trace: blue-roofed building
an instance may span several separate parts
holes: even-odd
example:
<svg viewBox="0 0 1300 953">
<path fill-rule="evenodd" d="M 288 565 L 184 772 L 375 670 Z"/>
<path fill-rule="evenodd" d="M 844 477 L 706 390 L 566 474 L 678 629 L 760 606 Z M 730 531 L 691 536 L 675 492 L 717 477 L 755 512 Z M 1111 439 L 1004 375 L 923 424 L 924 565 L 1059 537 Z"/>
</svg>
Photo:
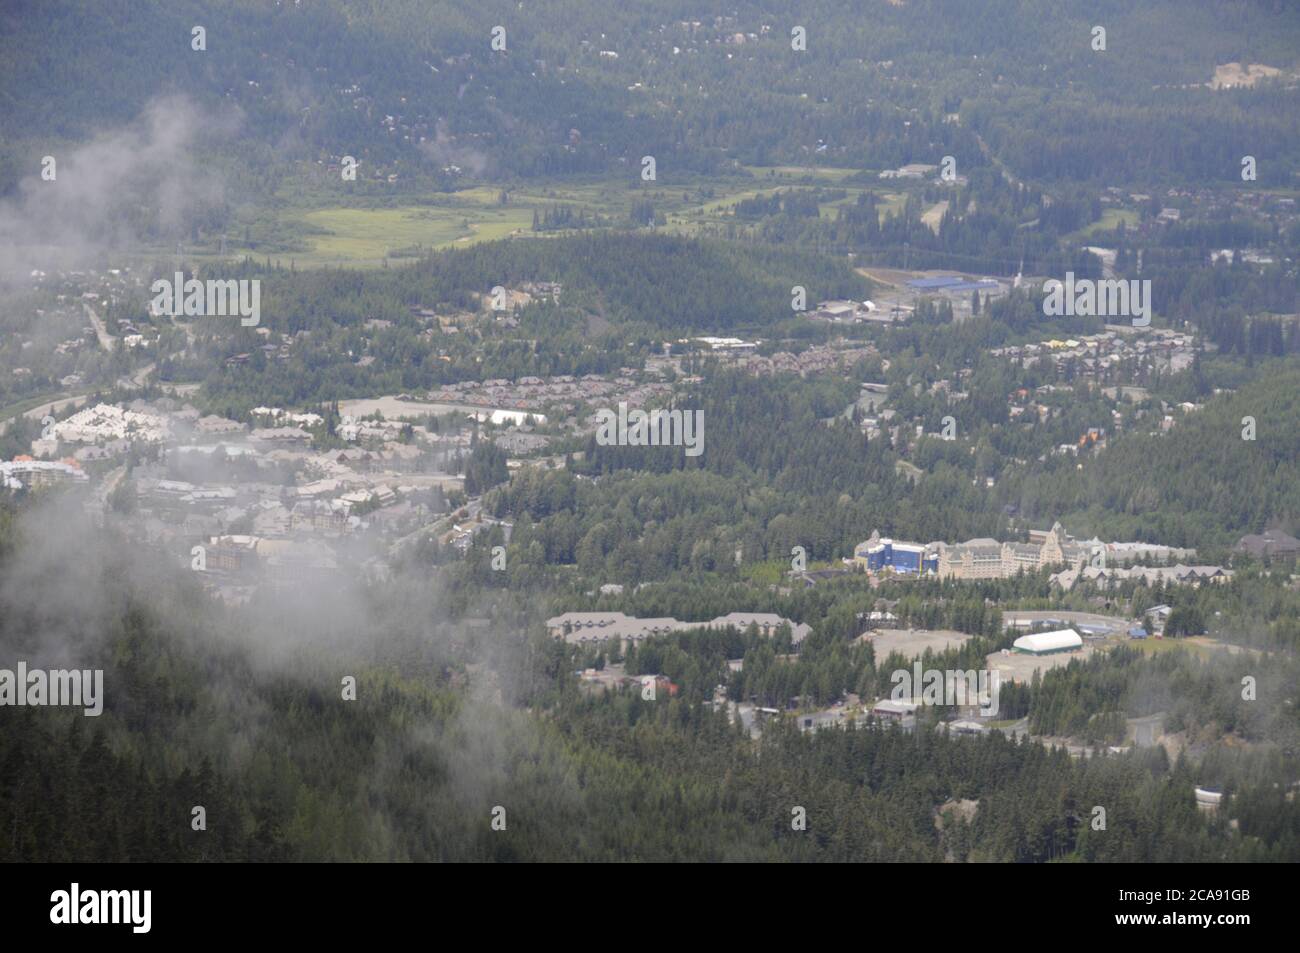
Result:
<svg viewBox="0 0 1300 953">
<path fill-rule="evenodd" d="M 855 559 L 870 572 L 890 571 L 908 574 L 938 573 L 938 554 L 929 547 L 915 543 L 897 542 L 889 538 L 879 539 L 874 537 L 855 548 Z"/>
<path fill-rule="evenodd" d="M 964 283 L 965 279 L 955 276 L 937 276 L 909 280 L 905 283 L 914 290 L 940 290 Z"/>
<path fill-rule="evenodd" d="M 942 289 L 946 292 L 962 293 L 974 291 L 991 292 L 1000 290 L 1001 286 L 997 280 L 993 279 L 981 279 L 974 281 L 965 281 L 958 284 Z"/>
<path fill-rule="evenodd" d="M 946 294 L 969 293 L 973 291 L 994 292 L 1001 290 L 1001 285 L 996 279 L 986 278 L 971 281 L 959 276 L 937 276 L 910 280 L 905 283 L 911 289 L 922 292 L 940 292 Z"/>
</svg>

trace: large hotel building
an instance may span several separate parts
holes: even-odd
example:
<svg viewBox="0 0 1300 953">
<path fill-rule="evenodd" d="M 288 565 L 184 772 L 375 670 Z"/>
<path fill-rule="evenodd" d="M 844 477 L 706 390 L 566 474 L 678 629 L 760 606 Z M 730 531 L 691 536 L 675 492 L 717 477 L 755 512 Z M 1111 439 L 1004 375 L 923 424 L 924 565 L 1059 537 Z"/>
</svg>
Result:
<svg viewBox="0 0 1300 953">
<path fill-rule="evenodd" d="M 855 548 L 855 562 L 870 572 L 883 572 L 935 574 L 942 579 L 983 579 L 1012 577 L 1022 570 L 1032 572 L 1048 568 L 1083 568 L 1093 545 L 1074 541 L 1057 522 L 1048 533 L 1031 534 L 1031 542 L 999 542 L 990 538 L 978 538 L 955 544 L 936 542 L 926 544 L 908 543 L 880 537 L 878 532 Z"/>
</svg>

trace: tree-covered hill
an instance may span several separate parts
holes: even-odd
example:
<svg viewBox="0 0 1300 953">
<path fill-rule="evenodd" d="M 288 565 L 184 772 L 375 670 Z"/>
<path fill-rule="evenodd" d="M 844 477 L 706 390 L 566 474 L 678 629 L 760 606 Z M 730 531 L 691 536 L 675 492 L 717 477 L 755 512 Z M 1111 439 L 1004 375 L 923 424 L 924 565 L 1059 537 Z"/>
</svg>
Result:
<svg viewBox="0 0 1300 953">
<path fill-rule="evenodd" d="M 1266 749 L 1223 756 L 1200 768 L 1157 751 L 1080 760 L 1034 742 L 869 728 L 807 735 L 775 726 L 757 743 L 698 700 L 717 673 L 698 664 L 681 697 L 646 701 L 635 692 L 592 698 L 579 694 L 570 675 L 574 662 L 560 643 L 501 625 L 478 647 L 427 578 L 395 579 L 365 597 L 373 607 L 366 630 L 338 642 L 314 628 L 317 620 L 278 601 L 229 612 L 200 599 L 189 580 L 111 539 L 83 536 L 79 544 L 88 556 L 110 547 L 117 564 L 88 559 L 64 578 L 46 571 L 61 551 L 34 521 L 18 529 L 5 518 L 0 545 L 0 651 L 38 663 L 73 644 L 78 665 L 104 668 L 105 712 L 95 719 L 61 708 L 5 708 L 0 733 L 0 861 L 687 861 L 768 860 L 1049 862 L 1054 861 L 1295 860 L 1298 812 L 1274 785 L 1286 767 Z M 1095 667 L 1065 671 L 1046 688 L 1044 718 L 1087 717 L 1062 698 L 1092 699 L 1078 684 L 1117 687 L 1124 678 Z M 1185 660 L 1144 667 L 1129 659 L 1133 671 L 1163 671 L 1180 698 L 1188 683 L 1229 700 L 1236 684 Z M 1198 813 L 1191 792 L 1204 775 L 1225 787 L 1238 803 L 1239 828 Z M 975 816 L 938 825 L 934 818 L 956 798 L 979 801 Z M 1107 807 L 1108 834 L 1092 830 L 1087 821 L 1095 804 Z M 677 672 L 680 651 L 668 643 L 652 648 Z M 356 701 L 344 700 L 342 673 L 357 676 Z M 806 813 L 806 831 L 790 824 L 796 807 Z M 193 808 L 205 808 L 205 830 L 195 830 Z M 483 649 L 492 665 L 468 664 Z"/>
<path fill-rule="evenodd" d="M 1015 483 L 1023 511 L 1028 515 L 1070 514 L 1106 538 L 1160 539 L 1170 545 L 1229 545 L 1242 535 L 1289 523 L 1300 516 L 1300 374 L 1290 371 L 1265 375 L 1232 395 L 1210 400 L 1167 435 L 1137 434 L 1117 440 L 1084 468 L 1058 468 Z M 1245 439 L 1250 424 L 1245 418 L 1253 418 L 1253 439 Z"/>
<path fill-rule="evenodd" d="M 0 159 L 0 195 L 9 190 L 53 146 L 132 121 L 155 97 L 180 94 L 194 100 L 205 120 L 238 122 L 244 131 L 237 149 L 223 135 L 204 145 L 245 170 L 241 186 L 270 195 L 286 162 L 355 155 L 370 167 L 398 171 L 404 183 L 450 185 L 462 175 L 528 176 L 619 171 L 634 177 L 642 155 L 656 155 L 665 178 L 744 164 L 812 163 L 878 169 L 953 155 L 966 170 L 988 163 L 984 146 L 1022 176 L 1046 180 L 1114 179 L 1233 180 L 1245 153 L 1259 158 L 1262 182 L 1286 183 L 1295 169 L 1296 91 L 1287 76 L 1296 68 L 1300 18 L 1285 0 L 1102 2 L 1009 0 L 972 4 L 927 0 L 803 4 L 795 15 L 754 0 L 723 4 L 668 0 L 603 7 L 597 16 L 580 0 L 449 2 L 413 0 L 315 0 L 309 3 L 201 3 L 196 0 L 16 0 L 0 13 L 0 128 L 8 145 Z M 1206 88 L 1217 64 L 1257 61 L 1283 70 L 1282 80 L 1259 88 L 1217 92 Z M 1108 29 L 1105 52 L 1090 48 L 1094 24 Z M 791 29 L 807 29 L 806 51 L 791 49 Z M 191 50 L 191 29 L 206 29 L 206 51 Z M 492 29 L 505 27 L 506 50 L 491 49 Z"/>
</svg>

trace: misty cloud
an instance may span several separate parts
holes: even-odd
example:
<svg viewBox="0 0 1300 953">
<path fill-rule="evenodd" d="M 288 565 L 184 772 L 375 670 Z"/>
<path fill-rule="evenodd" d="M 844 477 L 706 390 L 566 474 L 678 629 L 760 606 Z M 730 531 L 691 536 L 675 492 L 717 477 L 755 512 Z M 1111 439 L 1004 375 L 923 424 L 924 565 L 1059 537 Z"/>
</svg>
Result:
<svg viewBox="0 0 1300 953">
<path fill-rule="evenodd" d="M 489 158 L 485 153 L 470 146 L 460 144 L 447 131 L 447 123 L 442 119 L 436 123 L 434 140 L 421 143 L 419 147 L 422 154 L 441 167 L 450 165 L 454 165 L 473 175 L 482 175 L 489 167 Z"/>
<path fill-rule="evenodd" d="M 239 123 L 236 114 L 201 111 L 189 98 L 172 96 L 152 100 L 133 124 L 101 135 L 71 149 L 55 147 L 49 151 L 56 163 L 54 181 L 42 179 L 39 157 L 31 175 L 23 179 L 14 196 L 0 203 L 0 281 L 15 281 L 35 270 L 49 271 L 90 265 L 105 254 L 118 253 L 141 241 L 174 240 L 186 236 L 188 220 L 196 211 L 221 204 L 225 192 L 219 176 L 199 163 L 201 144 L 207 136 L 232 134 Z"/>
</svg>

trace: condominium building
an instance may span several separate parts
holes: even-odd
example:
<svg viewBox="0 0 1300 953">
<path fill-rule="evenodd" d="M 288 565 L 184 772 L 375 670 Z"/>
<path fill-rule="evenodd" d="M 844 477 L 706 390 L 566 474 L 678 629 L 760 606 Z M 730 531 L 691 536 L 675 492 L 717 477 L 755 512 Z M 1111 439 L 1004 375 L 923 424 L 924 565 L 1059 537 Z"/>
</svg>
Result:
<svg viewBox="0 0 1300 953">
<path fill-rule="evenodd" d="M 43 461 L 33 460 L 30 456 L 20 455 L 12 461 L 0 461 L 0 488 L 19 490 L 25 487 L 36 490 L 66 482 L 84 483 L 89 479 L 75 460 L 53 461 Z"/>
<path fill-rule="evenodd" d="M 705 622 L 683 622 L 673 618 L 634 618 L 619 612 L 569 612 L 546 621 L 547 630 L 552 637 L 579 644 L 615 642 L 624 645 L 634 645 L 647 638 L 685 631 L 732 627 L 746 632 L 752 627 L 762 636 L 771 637 L 784 625 L 790 626 L 793 644 L 798 645 L 812 630 L 807 624 L 793 622 L 774 613 L 752 612 L 733 612 Z"/>
</svg>

